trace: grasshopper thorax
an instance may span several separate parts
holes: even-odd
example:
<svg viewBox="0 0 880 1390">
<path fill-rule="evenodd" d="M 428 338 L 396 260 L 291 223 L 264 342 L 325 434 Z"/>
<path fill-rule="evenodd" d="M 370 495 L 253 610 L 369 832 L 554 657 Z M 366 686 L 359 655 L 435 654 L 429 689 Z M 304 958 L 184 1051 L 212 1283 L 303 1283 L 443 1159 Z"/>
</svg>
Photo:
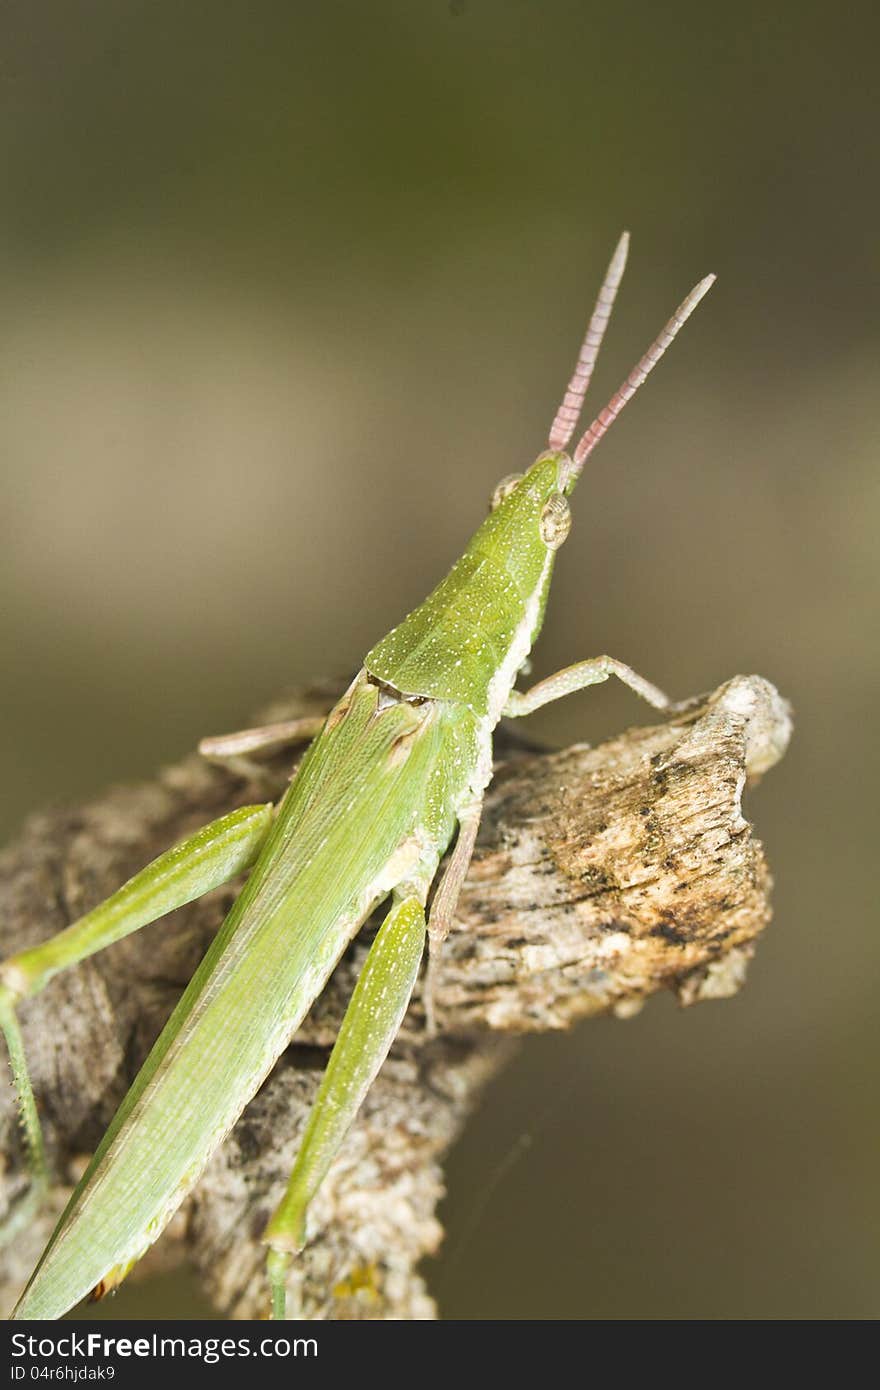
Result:
<svg viewBox="0 0 880 1390">
<path fill-rule="evenodd" d="M 505 479 L 491 511 L 472 537 L 460 559 L 429 597 L 368 654 L 364 665 L 371 674 L 407 696 L 420 696 L 463 703 L 479 715 L 496 719 L 541 627 L 555 554 L 568 532 L 568 506 L 563 492 L 571 460 L 559 450 L 545 451 L 520 479 Z"/>
</svg>

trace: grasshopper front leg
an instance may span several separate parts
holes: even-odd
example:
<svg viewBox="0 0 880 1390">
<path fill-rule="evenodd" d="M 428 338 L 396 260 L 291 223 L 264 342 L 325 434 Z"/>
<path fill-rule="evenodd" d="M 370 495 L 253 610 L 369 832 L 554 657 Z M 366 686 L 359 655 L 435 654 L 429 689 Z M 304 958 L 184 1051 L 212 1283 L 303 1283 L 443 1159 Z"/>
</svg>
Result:
<svg viewBox="0 0 880 1390">
<path fill-rule="evenodd" d="M 415 890 L 401 897 L 400 890 L 372 945 L 342 1023 L 306 1127 L 302 1143 L 285 1194 L 267 1226 L 263 1239 L 268 1246 L 267 1273 L 271 1290 L 273 1319 L 286 1318 L 286 1284 L 292 1258 L 302 1250 L 306 1237 L 306 1215 L 309 1204 L 317 1192 L 397 1034 L 411 996 L 423 951 L 426 927 L 424 904 Z"/>
<path fill-rule="evenodd" d="M 176 908 L 199 897 L 251 867 L 269 831 L 273 815 L 272 804 L 243 807 L 216 820 L 151 862 L 105 901 L 45 943 L 13 955 L 0 964 L 0 1028 L 5 1036 L 24 1134 L 31 1179 L 29 1191 L 0 1230 L 0 1244 L 7 1243 L 27 1222 L 39 1206 L 48 1184 L 48 1167 L 36 1103 L 28 1071 L 16 1010 L 20 1002 L 39 993 L 58 972 L 76 964 Z"/>
<path fill-rule="evenodd" d="M 504 717 L 511 718 L 523 717 L 551 702 L 595 684 L 603 682 L 613 675 L 654 708 L 669 713 L 683 708 L 691 702 L 675 703 L 657 687 L 619 660 L 605 655 L 574 664 L 557 672 L 538 683 L 525 692 L 512 691 L 503 710 Z"/>
</svg>

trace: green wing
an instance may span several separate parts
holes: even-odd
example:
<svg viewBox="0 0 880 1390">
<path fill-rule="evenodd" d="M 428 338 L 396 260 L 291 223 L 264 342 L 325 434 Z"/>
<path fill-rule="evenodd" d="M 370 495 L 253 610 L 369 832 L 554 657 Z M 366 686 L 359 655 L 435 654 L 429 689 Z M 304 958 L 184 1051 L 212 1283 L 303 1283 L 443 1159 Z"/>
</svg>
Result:
<svg viewBox="0 0 880 1390">
<path fill-rule="evenodd" d="M 441 756 L 443 733 L 436 706 L 396 702 L 379 709 L 378 690 L 362 674 L 309 751 L 279 811 L 275 827 L 247 883 L 112 1122 L 16 1310 L 16 1318 L 59 1317 L 112 1270 L 133 1263 L 152 1244 L 291 1037 L 360 924 L 391 887 L 402 845 L 421 821 Z M 452 824 L 449 808 L 440 803 L 434 817 L 448 839 Z"/>
</svg>

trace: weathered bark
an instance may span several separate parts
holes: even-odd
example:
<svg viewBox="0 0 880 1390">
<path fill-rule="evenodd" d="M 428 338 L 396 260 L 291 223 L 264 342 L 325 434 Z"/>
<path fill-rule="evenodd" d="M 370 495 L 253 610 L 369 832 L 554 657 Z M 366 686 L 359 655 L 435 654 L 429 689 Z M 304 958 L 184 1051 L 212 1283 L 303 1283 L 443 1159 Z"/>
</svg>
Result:
<svg viewBox="0 0 880 1390">
<path fill-rule="evenodd" d="M 581 744 L 556 753 L 537 751 L 499 736 L 500 760 L 455 929 L 447 942 L 437 989 L 438 1036 L 428 1041 L 419 998 L 311 1214 L 312 1240 L 300 1262 L 304 1311 L 322 1317 L 431 1317 L 435 1312 L 416 1265 L 442 1239 L 434 1208 L 443 1191 L 442 1159 L 484 1083 L 508 1054 L 512 1034 L 568 1026 L 581 1017 L 611 1010 L 625 1018 L 658 989 L 671 989 L 686 1004 L 734 993 L 769 915 L 767 865 L 740 805 L 742 790 L 782 756 L 791 730 L 787 708 L 770 684 L 758 677 L 737 677 L 683 715 L 655 727 L 634 729 L 594 750 Z M 57 1183 L 50 1210 L 5 1254 L 4 1297 L 9 1302 L 39 1253 L 77 1166 L 97 1141 L 235 894 L 232 887 L 217 892 L 57 978 L 21 1011 L 33 1078 Z M 191 1257 L 216 1305 L 232 1316 L 259 1316 L 266 1305 L 260 1232 L 287 1179 L 307 1111 L 371 933 L 369 927 L 350 949 L 306 1024 L 221 1149 L 151 1258 Z M 150 858 L 224 809 L 264 797 L 265 792 L 192 756 L 142 786 L 115 789 L 89 805 L 35 816 L 0 862 L 2 954 L 43 939 L 86 911 Z M 25 1187 L 11 1088 L 3 1087 L 0 1123 L 5 1161 L 0 1178 L 0 1204 L 12 1205 Z M 263 713 L 273 719 L 330 707 L 335 689 L 315 689 Z M 283 758 L 266 766 L 277 795 L 290 771 Z"/>
</svg>

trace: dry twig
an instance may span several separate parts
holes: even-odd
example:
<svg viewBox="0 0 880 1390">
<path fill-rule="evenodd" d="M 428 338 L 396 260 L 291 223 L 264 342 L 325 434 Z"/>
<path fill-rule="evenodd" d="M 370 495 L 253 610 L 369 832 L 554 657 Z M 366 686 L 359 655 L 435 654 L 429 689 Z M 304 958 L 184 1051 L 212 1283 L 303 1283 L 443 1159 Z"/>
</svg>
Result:
<svg viewBox="0 0 880 1390">
<path fill-rule="evenodd" d="M 732 994 L 740 985 L 757 936 L 769 920 L 769 875 L 761 847 L 740 811 L 742 789 L 782 756 L 790 733 L 789 711 L 772 686 L 759 677 L 736 677 L 677 720 L 628 732 L 594 750 L 581 744 L 556 753 L 536 752 L 499 737 L 499 763 L 455 929 L 447 943 L 436 996 L 439 1036 L 427 1041 L 418 998 L 357 1124 L 310 1213 L 314 1236 L 300 1263 L 305 1312 L 328 1317 L 432 1317 L 434 1307 L 416 1267 L 442 1238 L 434 1210 L 443 1189 L 442 1158 L 487 1078 L 508 1055 L 511 1034 L 569 1026 L 582 1017 L 610 1010 L 627 1017 L 653 992 L 671 988 L 685 1004 Z M 223 889 L 62 975 L 21 1011 L 32 1074 L 58 1183 L 52 1207 L 5 1256 L 4 1297 L 8 1304 L 38 1255 L 80 1156 L 94 1147 L 232 899 L 233 889 Z M 349 951 L 303 1029 L 211 1163 L 197 1190 L 147 1263 L 190 1255 L 216 1305 L 232 1316 L 258 1316 L 266 1310 L 260 1232 L 287 1179 L 302 1126 L 369 938 L 368 928 Z M 266 794 L 192 756 L 145 785 L 113 790 L 89 805 L 37 815 L 0 861 L 2 954 L 46 938 L 99 901 L 156 853 L 224 810 Z M 3 1089 L 1 1202 L 14 1202 L 24 1183 L 10 1087 Z M 263 713 L 273 719 L 329 708 L 336 690 L 318 688 Z M 279 793 L 290 768 L 276 762 L 266 768 Z"/>
</svg>

